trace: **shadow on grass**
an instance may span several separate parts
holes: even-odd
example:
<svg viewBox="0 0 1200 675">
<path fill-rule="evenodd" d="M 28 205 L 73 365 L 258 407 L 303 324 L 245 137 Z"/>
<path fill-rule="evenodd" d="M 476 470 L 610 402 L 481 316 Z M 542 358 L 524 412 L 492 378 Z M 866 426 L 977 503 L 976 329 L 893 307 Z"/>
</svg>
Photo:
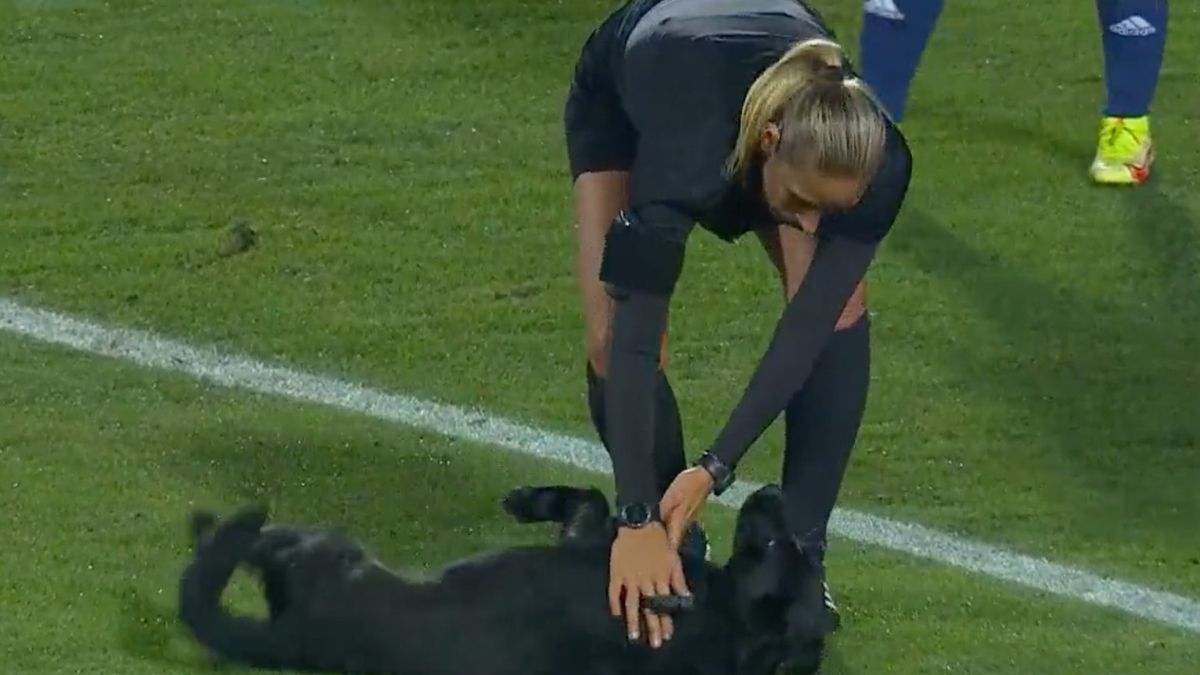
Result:
<svg viewBox="0 0 1200 675">
<path fill-rule="evenodd" d="M 427 569 L 444 561 L 495 547 L 550 540 L 551 528 L 522 526 L 512 521 L 499 505 L 508 491 L 522 484 L 546 482 L 584 483 L 586 474 L 571 472 L 521 456 L 473 448 L 444 438 L 413 433 L 358 433 L 352 425 L 338 425 L 337 430 L 310 432 L 264 432 L 262 428 L 239 430 L 224 429 L 209 439 L 199 439 L 183 452 L 181 471 L 229 496 L 229 503 L 209 506 L 225 511 L 252 500 L 267 502 L 274 519 L 287 522 L 342 527 L 387 562 L 405 570 Z"/>
<path fill-rule="evenodd" d="M 1200 514 L 1200 503 L 1190 486 L 1200 482 L 1200 415 L 1196 415 L 1195 393 L 1200 390 L 1200 359 L 1195 358 L 1200 326 L 1197 223 L 1190 211 L 1161 188 L 1162 172 L 1149 184 L 1126 191 L 1121 220 L 1139 245 L 1129 249 L 1131 276 L 1119 282 L 1136 293 L 1138 302 L 1097 299 L 1037 279 L 1021 269 L 1020 262 L 976 249 L 929 213 L 910 208 L 891 248 L 921 271 L 956 286 L 972 300 L 1007 345 L 999 351 L 975 351 L 970 344 L 947 342 L 940 357 L 959 372 L 987 378 L 979 385 L 1021 412 L 1013 427 L 1027 422 L 1046 432 L 1045 449 L 1068 461 L 1073 474 L 1088 480 L 1098 497 L 1071 509 L 1094 509 L 1094 521 L 1174 543 Z M 984 118 L 975 122 L 981 134 L 1039 148 L 1076 175 L 1090 158 L 1091 146 L 1057 139 L 1040 129 L 1024 128 L 1004 119 Z M 1074 259 L 1071 264 L 1087 265 L 1086 259 Z"/>
<path fill-rule="evenodd" d="M 135 659 L 160 666 L 164 671 L 177 672 L 188 669 L 198 672 L 244 672 L 244 669 L 227 666 L 215 659 L 207 656 L 202 649 L 191 642 L 176 618 L 174 596 L 155 598 L 139 587 L 129 586 L 122 595 L 116 638 L 118 648 Z"/>
<path fill-rule="evenodd" d="M 1198 382 L 1192 344 L 1200 322 L 1160 304 L 1144 309 L 1103 304 L 1031 278 L 1011 263 L 973 249 L 927 213 L 909 213 L 905 239 L 893 247 L 927 273 L 959 283 L 991 319 L 993 327 L 1007 338 L 1011 351 L 1002 363 L 974 364 L 970 371 L 988 373 L 991 388 L 1021 401 L 1057 435 L 1060 447 L 1080 450 L 1085 457 L 1105 441 L 1137 452 L 1112 458 L 1132 469 L 1155 454 L 1165 461 L 1200 438 L 1200 417 L 1187 414 L 1190 391 L 1194 394 Z M 947 357 L 964 365 L 987 357 L 967 347 L 955 346 Z M 1136 480 L 1122 482 L 1127 490 L 1139 485 Z M 1157 486 L 1143 484 L 1142 488 L 1152 492 Z"/>
<path fill-rule="evenodd" d="M 819 675 L 853 675 L 854 671 L 846 663 L 842 655 L 842 650 L 839 646 L 837 638 L 835 637 L 827 643 L 824 661 L 819 671 Z"/>
<path fill-rule="evenodd" d="M 1146 281 L 1152 287 L 1146 289 L 1149 297 L 1167 290 L 1173 294 L 1168 300 L 1180 299 L 1186 300 L 1171 308 L 1186 312 L 1179 320 L 1187 322 L 1190 329 L 1200 327 L 1200 304 L 1192 301 L 1200 289 L 1200 235 L 1195 214 L 1164 190 L 1164 181 L 1169 181 L 1174 167 L 1169 163 L 1161 160 L 1155 164 L 1153 178 L 1146 184 L 1133 188 L 1112 188 L 1121 191 L 1125 208 L 1124 221 L 1136 240 L 1143 244 L 1144 252 L 1159 265 L 1159 277 Z M 931 113 L 935 117 L 959 122 L 963 119 L 972 119 L 978 136 L 1001 140 L 1016 146 L 1034 146 L 1062 166 L 1064 176 L 1079 181 L 1088 180 L 1083 171 L 1095 151 L 1095 139 L 1092 135 L 1063 138 L 1034 127 L 1022 125 L 1011 119 L 975 114 L 968 116 L 962 110 L 942 110 Z M 1106 194 L 1112 190 L 1096 186 L 1096 190 Z"/>
</svg>

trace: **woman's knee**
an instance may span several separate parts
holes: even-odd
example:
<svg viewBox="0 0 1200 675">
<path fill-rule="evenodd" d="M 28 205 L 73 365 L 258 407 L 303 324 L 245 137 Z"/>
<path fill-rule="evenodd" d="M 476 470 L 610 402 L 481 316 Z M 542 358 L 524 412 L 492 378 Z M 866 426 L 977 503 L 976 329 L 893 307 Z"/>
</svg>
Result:
<svg viewBox="0 0 1200 675">
<path fill-rule="evenodd" d="M 835 331 L 844 331 L 852 328 L 864 321 L 868 311 L 867 304 L 866 281 L 862 280 L 858 285 L 850 298 L 847 302 L 835 326 Z"/>
<path fill-rule="evenodd" d="M 607 376 L 607 365 L 611 342 L 610 336 L 607 332 L 597 333 L 589 330 L 585 338 L 585 349 L 588 361 L 593 371 L 602 378 Z"/>
</svg>

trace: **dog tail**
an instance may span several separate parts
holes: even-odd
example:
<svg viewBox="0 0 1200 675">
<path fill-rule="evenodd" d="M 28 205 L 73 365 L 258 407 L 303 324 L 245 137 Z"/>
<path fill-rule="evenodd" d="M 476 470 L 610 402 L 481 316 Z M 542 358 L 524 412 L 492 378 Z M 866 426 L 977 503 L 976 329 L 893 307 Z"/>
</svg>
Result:
<svg viewBox="0 0 1200 675">
<path fill-rule="evenodd" d="M 281 669 L 287 667 L 287 650 L 280 645 L 272 626 L 268 621 L 234 615 L 222 606 L 221 597 L 238 565 L 243 562 L 258 538 L 260 529 L 266 520 L 266 511 L 257 506 L 241 510 L 219 525 L 214 515 L 204 512 L 193 513 L 191 524 L 196 554 L 182 575 L 179 590 L 179 618 L 200 644 L 224 659 L 261 669 Z"/>
<path fill-rule="evenodd" d="M 503 508 L 519 522 L 526 523 L 549 522 L 558 523 L 563 526 L 563 536 L 567 538 L 585 537 L 606 532 L 610 515 L 608 503 L 602 492 L 594 488 L 580 488 L 565 486 L 530 486 L 516 489 L 510 492 L 503 501 Z"/>
</svg>

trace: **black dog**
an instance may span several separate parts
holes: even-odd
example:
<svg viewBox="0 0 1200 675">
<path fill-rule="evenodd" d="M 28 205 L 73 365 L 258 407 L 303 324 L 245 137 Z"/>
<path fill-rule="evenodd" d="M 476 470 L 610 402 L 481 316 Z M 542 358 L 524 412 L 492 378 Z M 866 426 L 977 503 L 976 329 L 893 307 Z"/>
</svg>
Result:
<svg viewBox="0 0 1200 675">
<path fill-rule="evenodd" d="M 815 673 L 832 621 L 824 606 L 818 564 L 784 528 L 782 493 L 771 485 L 756 492 L 739 512 L 732 557 L 723 568 L 697 560 L 684 561 L 693 605 L 676 613 L 675 637 L 658 650 L 626 639 L 623 620 L 609 616 L 606 598 L 609 552 L 614 532 L 607 501 L 599 491 L 560 487 L 521 488 L 510 493 L 503 506 L 521 522 L 560 522 L 561 534 L 558 545 L 509 549 L 451 564 L 435 580 L 406 580 L 382 565 L 356 543 L 337 531 L 268 525 L 264 508 L 244 508 L 222 523 L 204 511 L 192 515 L 195 556 L 180 580 L 180 618 L 199 642 L 223 658 L 255 667 L 347 673 L 390 673 L 400 675 L 633 675 L 769 675 L 785 664 L 799 673 Z M 221 594 L 240 563 L 260 572 L 269 611 L 268 620 L 234 616 L 221 607 Z M 660 602 L 655 611 L 669 611 L 669 602 Z"/>
</svg>

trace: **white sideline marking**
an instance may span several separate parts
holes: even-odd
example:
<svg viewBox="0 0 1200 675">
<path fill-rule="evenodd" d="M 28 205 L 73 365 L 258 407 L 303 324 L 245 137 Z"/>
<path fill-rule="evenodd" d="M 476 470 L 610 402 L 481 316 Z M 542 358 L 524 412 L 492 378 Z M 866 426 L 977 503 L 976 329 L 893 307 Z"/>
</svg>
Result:
<svg viewBox="0 0 1200 675">
<path fill-rule="evenodd" d="M 111 328 L 0 298 L 0 330 L 39 341 L 166 371 L 181 373 L 212 383 L 339 408 L 465 440 L 495 446 L 597 472 L 611 472 L 608 456 L 598 443 L 527 426 L 486 413 L 385 392 L 352 383 L 267 364 L 242 356 L 188 345 L 142 331 Z M 1121 611 L 1200 634 L 1200 601 L 1148 588 L 968 540 L 921 526 L 839 508 L 835 510 L 829 530 L 852 541 L 872 544 L 1084 602 Z M 740 482 L 717 501 L 734 508 L 761 484 Z"/>
</svg>

